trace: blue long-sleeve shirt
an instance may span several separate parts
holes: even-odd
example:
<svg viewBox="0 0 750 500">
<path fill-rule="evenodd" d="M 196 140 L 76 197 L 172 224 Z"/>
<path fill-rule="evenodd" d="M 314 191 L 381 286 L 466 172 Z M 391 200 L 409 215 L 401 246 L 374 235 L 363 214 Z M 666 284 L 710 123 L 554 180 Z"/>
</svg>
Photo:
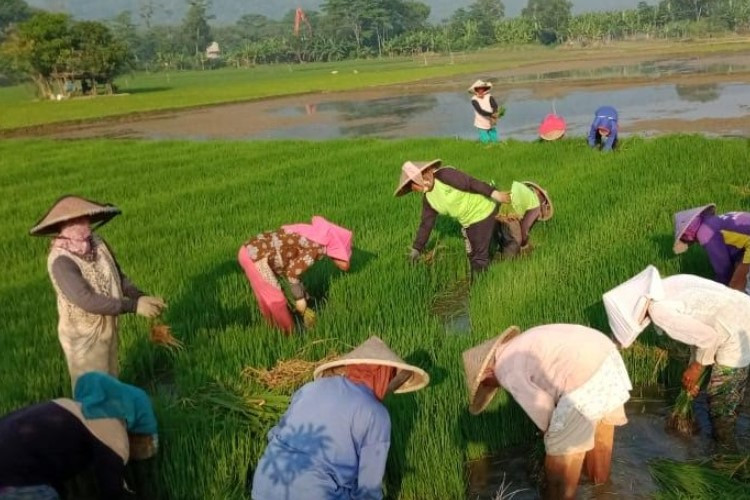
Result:
<svg viewBox="0 0 750 500">
<path fill-rule="evenodd" d="M 714 216 L 704 216 L 696 236 L 698 241 L 706 251 L 715 273 L 715 280 L 724 284 L 729 284 L 736 266 L 740 263 L 750 263 L 750 213 L 744 212 L 731 212 L 722 215 Z"/>
<path fill-rule="evenodd" d="M 382 500 L 382 484 L 390 443 L 390 418 L 387 410 L 368 387 L 354 383 L 344 377 L 336 376 L 323 378 L 305 385 L 295 393 L 289 407 L 279 423 L 268 434 L 268 445 L 255 470 L 252 489 L 252 499 L 260 500 Z"/>
<path fill-rule="evenodd" d="M 602 151 L 611 151 L 617 139 L 618 131 L 618 112 L 614 107 L 608 106 L 604 106 L 597 109 L 595 113 L 595 117 L 592 123 L 588 137 L 588 143 L 590 147 L 595 147 L 601 138 L 598 132 L 598 128 L 605 128 L 610 131 L 609 135 L 604 142 Z"/>
</svg>

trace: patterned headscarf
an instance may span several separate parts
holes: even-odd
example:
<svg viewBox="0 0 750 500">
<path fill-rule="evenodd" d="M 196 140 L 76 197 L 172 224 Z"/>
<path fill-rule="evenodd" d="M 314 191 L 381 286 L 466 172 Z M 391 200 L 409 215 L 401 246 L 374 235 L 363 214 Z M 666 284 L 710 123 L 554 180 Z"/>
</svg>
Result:
<svg viewBox="0 0 750 500">
<path fill-rule="evenodd" d="M 84 218 L 80 218 L 65 224 L 62 228 L 58 236 L 53 239 L 52 246 L 63 249 L 78 256 L 87 260 L 93 260 L 95 255 L 90 225 L 88 219 Z"/>
</svg>

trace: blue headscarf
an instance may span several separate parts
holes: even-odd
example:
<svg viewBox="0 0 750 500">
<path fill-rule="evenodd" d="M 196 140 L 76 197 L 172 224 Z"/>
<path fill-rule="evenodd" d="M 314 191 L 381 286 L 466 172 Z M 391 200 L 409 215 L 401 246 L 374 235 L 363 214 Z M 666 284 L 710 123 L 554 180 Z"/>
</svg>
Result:
<svg viewBox="0 0 750 500">
<path fill-rule="evenodd" d="M 117 418 L 125 421 L 128 432 L 137 434 L 156 435 L 158 431 L 157 422 L 151 401 L 148 395 L 141 389 L 124 383 L 105 373 L 99 372 L 87 372 L 77 380 L 74 392 L 74 399 L 81 404 L 83 414 L 87 419 L 110 418 Z"/>
</svg>

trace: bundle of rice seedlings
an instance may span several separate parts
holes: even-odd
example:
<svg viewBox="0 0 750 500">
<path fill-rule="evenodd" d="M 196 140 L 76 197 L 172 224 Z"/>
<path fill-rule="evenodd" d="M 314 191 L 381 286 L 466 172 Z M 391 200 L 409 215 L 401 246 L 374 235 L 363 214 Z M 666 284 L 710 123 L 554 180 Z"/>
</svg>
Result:
<svg viewBox="0 0 750 500">
<path fill-rule="evenodd" d="M 731 478 L 744 483 L 750 483 L 750 455 L 724 454 L 720 455 L 716 455 L 711 458 L 692 462 L 699 465 L 706 466 Z"/>
<path fill-rule="evenodd" d="M 156 320 L 152 320 L 150 326 L 150 341 L 155 344 L 165 347 L 170 350 L 175 350 L 179 351 L 185 348 L 182 342 L 173 336 L 171 329 L 171 327 L 163 323 L 158 319 Z"/>
<path fill-rule="evenodd" d="M 198 391 L 190 398 L 183 398 L 180 402 L 181 406 L 186 407 L 201 405 L 206 405 L 223 413 L 235 416 L 246 422 L 252 431 L 264 432 L 269 424 L 277 422 L 289 404 L 289 397 L 284 395 L 270 394 L 252 394 L 235 387 L 230 387 L 217 381 Z"/>
<path fill-rule="evenodd" d="M 314 369 L 320 364 L 330 361 L 338 356 L 337 352 L 333 351 L 323 358 L 315 361 L 309 361 L 301 359 L 313 345 L 320 343 L 322 341 L 315 341 L 302 348 L 293 358 L 278 361 L 272 369 L 260 368 L 248 366 L 242 370 L 242 375 L 253 379 L 272 391 L 286 392 L 293 391 L 312 380 Z"/>
<path fill-rule="evenodd" d="M 695 398 L 684 389 L 682 389 L 676 399 L 672 412 L 668 418 L 667 425 L 668 429 L 673 430 L 680 434 L 688 436 L 696 434 L 698 430 L 694 417 L 693 403 Z M 698 382 L 698 386 L 701 387 L 705 379 L 710 370 L 704 370 Z"/>
<path fill-rule="evenodd" d="M 660 488 L 659 498 L 671 499 L 700 498 L 725 498 L 730 499 L 750 498 L 750 485 L 733 479 L 724 473 L 705 466 L 694 463 L 683 463 L 666 459 L 659 459 L 653 461 L 649 464 L 651 475 Z"/>
</svg>

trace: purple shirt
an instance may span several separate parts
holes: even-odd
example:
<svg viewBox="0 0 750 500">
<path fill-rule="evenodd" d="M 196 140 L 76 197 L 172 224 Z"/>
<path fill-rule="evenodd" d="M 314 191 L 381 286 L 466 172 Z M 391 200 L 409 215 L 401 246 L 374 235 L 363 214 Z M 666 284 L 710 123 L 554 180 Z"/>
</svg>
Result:
<svg viewBox="0 0 750 500">
<path fill-rule="evenodd" d="M 715 273 L 715 280 L 726 285 L 730 282 L 736 265 L 742 262 L 746 250 L 750 245 L 750 213 L 742 212 L 730 212 L 718 216 L 712 215 L 703 217 L 703 221 L 697 233 L 697 240 L 706 251 Z"/>
</svg>

